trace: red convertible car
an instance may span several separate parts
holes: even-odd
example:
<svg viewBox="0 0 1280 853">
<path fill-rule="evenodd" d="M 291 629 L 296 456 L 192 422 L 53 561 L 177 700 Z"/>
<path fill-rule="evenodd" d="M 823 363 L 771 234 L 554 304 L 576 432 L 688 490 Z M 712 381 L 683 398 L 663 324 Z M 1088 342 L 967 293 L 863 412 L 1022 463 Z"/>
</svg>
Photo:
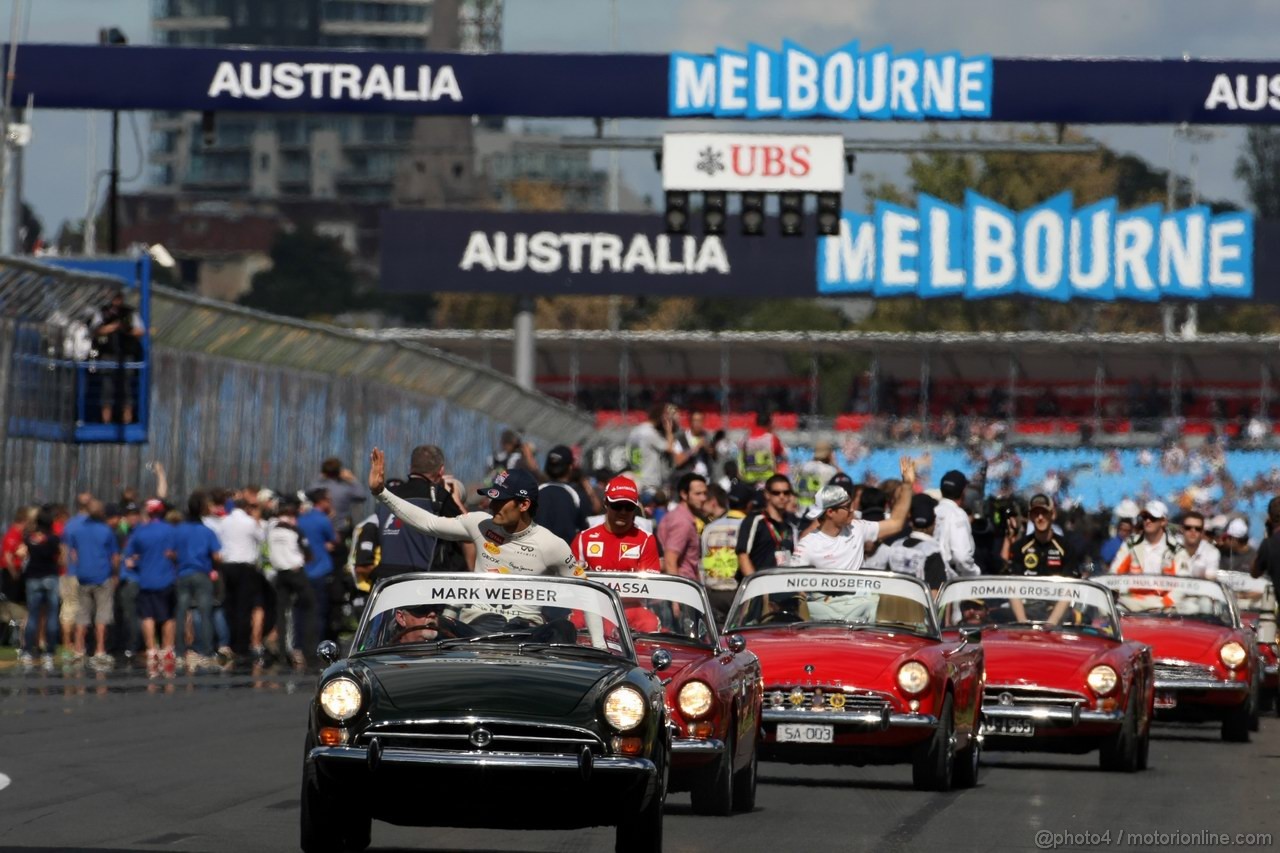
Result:
<svg viewBox="0 0 1280 853">
<path fill-rule="evenodd" d="M 866 571 L 852 572 L 806 569 L 773 569 L 753 574 L 740 586 L 725 627 L 727 633 L 748 639 L 763 668 L 765 701 L 761 757 L 792 763 L 912 763 L 915 787 L 936 790 L 973 785 L 977 780 L 980 748 L 978 711 L 982 692 L 983 652 L 978 631 L 949 643 L 940 637 L 929 590 L 921 581 L 900 574 Z"/>
<path fill-rule="evenodd" d="M 1124 634 L 1152 646 L 1155 666 L 1155 710 L 1158 719 L 1200 722 L 1220 719 L 1223 741 L 1247 742 L 1257 717 L 1257 695 L 1262 675 L 1254 634 L 1242 625 L 1233 595 L 1217 581 L 1180 576 L 1127 574 L 1102 576 L 1097 579 L 1115 592 L 1122 616 Z"/>
<path fill-rule="evenodd" d="M 1280 715 L 1280 704 L 1277 700 L 1277 695 L 1280 691 L 1280 643 L 1277 643 L 1276 602 L 1273 586 L 1268 577 L 1254 578 L 1243 572 L 1219 571 L 1217 580 L 1234 591 L 1242 622 L 1254 632 L 1257 649 L 1263 673 L 1259 695 L 1259 711 L 1275 710 Z"/>
<path fill-rule="evenodd" d="M 672 663 L 663 671 L 669 724 L 673 727 L 669 791 L 690 791 L 693 809 L 698 814 L 726 815 L 734 811 L 752 811 L 756 796 L 757 744 L 761 724 L 762 686 L 760 663 L 740 635 L 723 639 L 718 634 L 705 590 L 699 584 L 670 575 L 648 573 L 594 572 L 587 577 L 616 591 L 622 599 L 638 655 L 647 660 L 660 649 L 669 654 Z"/>
<path fill-rule="evenodd" d="M 1102 769 L 1129 772 L 1146 768 L 1153 697 L 1153 671 L 1150 649 L 1122 633 L 1111 593 L 1105 588 L 1088 581 L 1059 577 L 991 577 L 954 580 L 942 586 L 938 600 L 944 632 L 983 629 L 986 681 L 982 707 L 983 744 L 989 749 L 1081 753 L 1099 749 Z"/>
</svg>

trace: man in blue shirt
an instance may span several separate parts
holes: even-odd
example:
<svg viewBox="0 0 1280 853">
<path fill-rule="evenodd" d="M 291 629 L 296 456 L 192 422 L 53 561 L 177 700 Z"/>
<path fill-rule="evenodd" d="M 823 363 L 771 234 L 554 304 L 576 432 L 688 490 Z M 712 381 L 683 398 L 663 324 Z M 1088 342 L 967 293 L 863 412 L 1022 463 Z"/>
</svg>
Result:
<svg viewBox="0 0 1280 853">
<path fill-rule="evenodd" d="M 176 608 L 176 627 L 177 657 L 185 660 L 187 671 L 195 674 L 208 664 L 213 652 L 213 585 L 212 574 L 221 557 L 221 546 L 217 536 L 202 520 L 208 509 L 209 499 L 206 493 L 198 491 L 189 496 L 187 517 L 177 528 L 175 551 L 177 555 Z M 193 600 L 199 616 L 194 649 L 186 648 L 186 619 Z"/>
<path fill-rule="evenodd" d="M 1119 518 L 1116 527 L 1116 535 L 1102 544 L 1100 553 L 1102 572 L 1106 571 L 1113 561 L 1121 546 L 1130 539 L 1133 533 L 1133 521 L 1129 518 Z"/>
<path fill-rule="evenodd" d="M 94 624 L 95 652 L 90 664 L 98 668 L 109 668 L 113 660 L 106 650 L 106 630 L 113 620 L 115 586 L 119 563 L 119 548 L 115 531 L 106 521 L 104 504 L 94 499 L 88 506 L 88 515 L 79 526 L 73 528 L 67 542 L 78 582 L 79 603 L 77 616 L 75 644 L 77 656 L 85 654 L 88 626 Z"/>
<path fill-rule="evenodd" d="M 305 573 L 312 588 L 315 605 L 315 625 L 316 635 L 320 640 L 337 639 L 337 633 L 332 624 L 334 620 L 330 618 L 332 601 L 333 552 L 337 537 L 330 518 L 332 503 L 327 488 L 317 488 L 308 492 L 306 496 L 313 506 L 298 517 L 297 526 L 300 533 L 310 543 L 311 555 L 305 566 Z M 313 655 L 314 649 L 304 649 L 305 654 Z"/>
<path fill-rule="evenodd" d="M 76 659 L 82 657 L 84 652 L 83 646 L 77 647 L 75 643 L 75 628 L 78 621 L 79 599 L 76 559 L 70 543 L 78 530 L 88 518 L 89 506 L 93 498 L 89 492 L 83 492 L 76 495 L 76 514 L 66 521 L 62 534 L 63 543 L 68 545 L 66 572 L 59 576 L 59 593 L 60 605 L 58 618 L 61 625 L 65 655 L 68 649 Z"/>
<path fill-rule="evenodd" d="M 152 499 L 147 502 L 146 509 L 149 521 L 133 531 L 126 545 L 125 556 L 131 571 L 137 578 L 137 611 L 141 621 L 142 637 L 145 646 L 148 676 L 155 677 L 162 671 L 171 676 L 176 667 L 173 601 L 176 580 L 177 528 L 164 520 L 166 508 L 162 500 Z M 156 629 L 157 622 L 161 627 L 162 646 L 157 642 Z"/>
</svg>

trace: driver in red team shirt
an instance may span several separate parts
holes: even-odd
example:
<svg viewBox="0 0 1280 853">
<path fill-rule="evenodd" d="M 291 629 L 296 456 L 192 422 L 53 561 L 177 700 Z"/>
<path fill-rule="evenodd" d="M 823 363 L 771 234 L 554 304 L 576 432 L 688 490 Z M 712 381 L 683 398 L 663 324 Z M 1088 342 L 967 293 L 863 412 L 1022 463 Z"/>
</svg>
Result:
<svg viewBox="0 0 1280 853">
<path fill-rule="evenodd" d="M 577 534 L 571 547 L 574 557 L 591 570 L 618 571 L 661 571 L 657 540 L 653 536 L 638 528 L 635 523 L 636 516 L 641 510 L 637 486 L 633 480 L 625 476 L 618 476 L 609 481 L 605 489 L 605 522 Z"/>
</svg>

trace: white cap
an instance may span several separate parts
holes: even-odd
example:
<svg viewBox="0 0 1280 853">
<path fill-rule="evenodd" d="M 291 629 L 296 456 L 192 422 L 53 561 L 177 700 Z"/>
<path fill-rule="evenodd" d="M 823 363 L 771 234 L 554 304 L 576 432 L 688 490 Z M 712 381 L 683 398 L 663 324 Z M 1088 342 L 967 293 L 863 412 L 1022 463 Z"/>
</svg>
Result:
<svg viewBox="0 0 1280 853">
<path fill-rule="evenodd" d="M 1167 507 L 1163 502 L 1156 500 L 1151 500 L 1143 507 L 1143 514 L 1151 517 L 1155 519 L 1167 519 L 1168 515 L 1168 511 Z"/>
<path fill-rule="evenodd" d="M 820 490 L 816 496 L 815 505 L 820 513 L 832 508 L 839 507 L 850 503 L 852 499 L 848 492 L 841 485 L 828 485 Z"/>
<path fill-rule="evenodd" d="M 1115 516 L 1118 518 L 1126 518 L 1130 519 L 1135 518 L 1139 513 L 1139 506 L 1131 499 L 1126 498 L 1119 503 L 1115 508 Z"/>
<path fill-rule="evenodd" d="M 1221 531 L 1228 525 L 1228 518 L 1224 514 L 1220 514 L 1214 516 L 1206 522 L 1206 526 L 1208 531 Z"/>
<path fill-rule="evenodd" d="M 1243 539 L 1248 537 L 1248 523 L 1242 518 L 1236 518 L 1231 520 L 1226 529 L 1227 536 Z"/>
</svg>

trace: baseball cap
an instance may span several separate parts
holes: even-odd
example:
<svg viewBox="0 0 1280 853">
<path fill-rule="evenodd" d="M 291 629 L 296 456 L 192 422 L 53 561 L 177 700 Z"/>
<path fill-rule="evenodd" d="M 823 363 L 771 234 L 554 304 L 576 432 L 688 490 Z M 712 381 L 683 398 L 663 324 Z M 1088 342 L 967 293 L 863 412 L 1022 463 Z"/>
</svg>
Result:
<svg viewBox="0 0 1280 853">
<path fill-rule="evenodd" d="M 933 525 L 936 519 L 935 509 L 936 503 L 932 497 L 924 494 L 917 494 L 912 497 L 910 505 L 910 517 L 911 525 L 916 528 L 924 528 Z"/>
<path fill-rule="evenodd" d="M 855 484 L 850 476 L 842 471 L 837 471 L 828 482 L 827 486 L 839 486 L 843 488 L 852 496 L 855 489 Z"/>
<path fill-rule="evenodd" d="M 144 507 L 147 514 L 153 516 L 164 515 L 166 511 L 166 506 L 164 501 L 157 498 L 153 498 L 146 501 Z"/>
<path fill-rule="evenodd" d="M 1140 511 L 1138 505 L 1132 499 L 1126 498 L 1117 505 L 1114 510 L 1115 516 L 1120 519 L 1131 519 L 1136 518 Z"/>
<path fill-rule="evenodd" d="M 1045 509 L 1052 514 L 1055 509 L 1053 500 L 1047 494 L 1036 494 L 1030 500 L 1028 508 L 1029 512 L 1039 509 Z"/>
<path fill-rule="evenodd" d="M 492 500 L 507 500 L 511 499 L 534 500 L 539 489 L 536 480 L 531 473 L 522 469 L 503 470 L 496 476 L 491 487 L 478 489 L 478 493 Z"/>
<path fill-rule="evenodd" d="M 1230 521 L 1226 529 L 1226 534 L 1231 537 L 1236 538 L 1246 538 L 1248 535 L 1248 524 L 1243 518 L 1235 518 Z"/>
<path fill-rule="evenodd" d="M 1162 502 L 1157 500 L 1153 500 L 1146 503 L 1143 509 L 1142 514 L 1153 519 L 1162 520 L 1168 518 L 1168 507 Z"/>
<path fill-rule="evenodd" d="M 957 493 L 962 491 L 968 484 L 967 478 L 960 470 L 952 470 L 945 473 L 941 479 L 940 486 L 944 494 L 950 492 Z"/>
<path fill-rule="evenodd" d="M 635 483 L 631 478 L 621 475 L 615 477 L 609 481 L 604 490 L 604 494 L 606 502 L 629 502 L 639 507 L 640 503 L 639 491 Z"/>
<path fill-rule="evenodd" d="M 822 512 L 849 504 L 852 499 L 848 491 L 842 486 L 829 484 L 818 492 L 815 503 L 818 510 Z"/>
<path fill-rule="evenodd" d="M 573 453 L 571 448 L 563 445 L 558 445 L 551 448 L 548 452 L 546 458 L 546 467 L 550 468 L 557 465 L 571 465 L 573 461 Z"/>
<path fill-rule="evenodd" d="M 139 513 L 140 509 L 139 505 L 133 501 L 128 501 L 123 503 L 121 508 L 124 514 Z"/>
<path fill-rule="evenodd" d="M 120 505 L 115 503 L 107 503 L 104 508 L 104 516 L 109 518 L 121 516 L 123 514 Z"/>
</svg>

